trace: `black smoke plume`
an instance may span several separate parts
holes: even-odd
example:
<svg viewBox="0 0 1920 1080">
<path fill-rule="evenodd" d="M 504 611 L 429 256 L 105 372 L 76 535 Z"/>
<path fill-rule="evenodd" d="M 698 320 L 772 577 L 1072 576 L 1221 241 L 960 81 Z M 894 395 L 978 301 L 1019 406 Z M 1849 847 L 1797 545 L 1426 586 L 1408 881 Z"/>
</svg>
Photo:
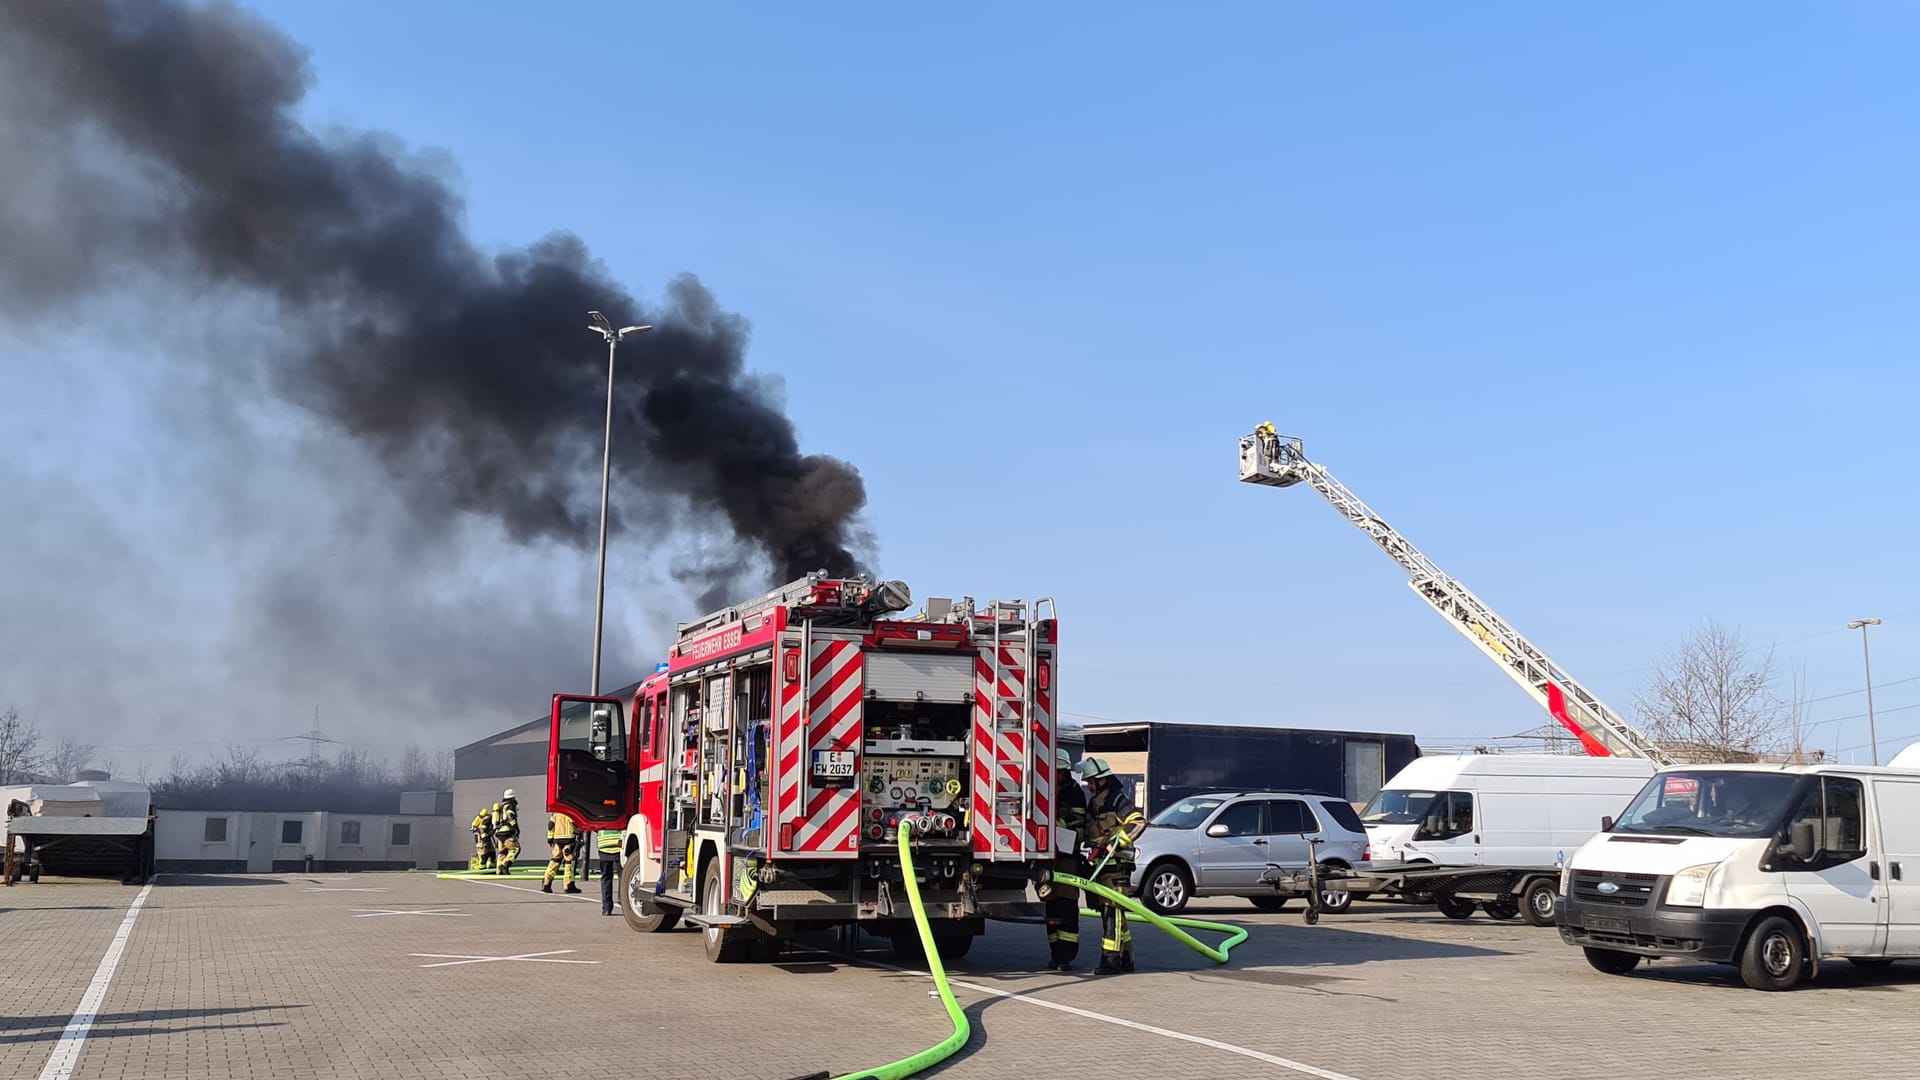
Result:
<svg viewBox="0 0 1920 1080">
<path fill-rule="evenodd" d="M 380 134 L 314 132 L 295 117 L 310 82 L 304 51 L 259 18 L 225 4 L 196 6 L 174 0 L 29 0 L 0 6 L 0 310 L 42 317 L 89 295 L 138 288 L 142 279 L 198 283 L 262 298 L 264 322 L 294 325 L 260 362 L 268 387 L 371 449 L 412 506 L 470 511 L 497 520 L 515 540 L 591 545 L 595 536 L 606 349 L 585 328 L 585 310 L 599 308 L 618 324 L 654 322 L 657 328 L 620 346 L 614 472 L 622 491 L 692 512 L 669 530 L 688 538 L 719 535 L 732 554 L 698 556 L 709 581 L 737 577 L 742 553 L 763 556 L 779 581 L 818 568 L 845 574 L 861 567 L 863 482 L 847 462 L 800 451 L 792 423 L 744 367 L 748 327 L 689 276 L 673 282 L 663 309 L 646 311 L 571 234 L 554 234 L 518 251 L 485 252 L 466 234 L 462 200 L 432 166 Z M 616 516 L 611 529 L 642 525 Z"/>
</svg>

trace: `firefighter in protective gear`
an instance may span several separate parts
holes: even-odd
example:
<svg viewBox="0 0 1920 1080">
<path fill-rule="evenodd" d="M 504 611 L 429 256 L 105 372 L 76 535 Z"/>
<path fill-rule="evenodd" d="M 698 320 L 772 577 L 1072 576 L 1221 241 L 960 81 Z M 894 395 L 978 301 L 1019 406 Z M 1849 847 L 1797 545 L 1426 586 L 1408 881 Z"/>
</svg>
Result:
<svg viewBox="0 0 1920 1080">
<path fill-rule="evenodd" d="M 551 894 L 553 879 L 564 872 L 564 892 L 575 894 L 582 892 L 574 883 L 575 866 L 580 837 L 572 818 L 557 813 L 549 815 L 546 838 L 550 848 L 550 859 L 543 878 L 542 891 Z"/>
<path fill-rule="evenodd" d="M 496 870 L 497 875 L 508 875 L 520 849 L 519 840 L 520 830 L 514 789 L 505 789 L 502 801 L 495 804 L 495 815 L 494 832 L 498 846 Z"/>
<path fill-rule="evenodd" d="M 1079 849 L 1087 840 L 1087 802 L 1085 794 L 1072 775 L 1073 762 L 1066 750 L 1057 750 L 1056 759 L 1055 825 L 1072 833 L 1070 850 L 1056 853 L 1052 869 L 1057 873 L 1084 875 L 1085 869 L 1079 856 Z M 1050 957 L 1047 970 L 1069 971 L 1078 953 L 1080 906 L 1080 890 L 1055 883 L 1051 885 L 1044 907 Z"/>
<path fill-rule="evenodd" d="M 599 858 L 601 879 L 601 899 L 603 915 L 616 915 L 614 896 L 615 885 L 620 875 L 620 866 L 625 834 L 617 830 L 603 830 L 598 833 L 596 846 Z"/>
<path fill-rule="evenodd" d="M 475 853 L 470 869 L 475 870 L 488 870 L 493 868 L 494 860 L 494 841 L 492 827 L 492 812 L 484 805 L 476 814 L 470 825 L 475 844 Z"/>
<path fill-rule="evenodd" d="M 1102 866 L 1092 880 L 1125 896 L 1134 872 L 1134 845 L 1145 830 L 1147 821 L 1104 760 L 1090 757 L 1081 763 L 1078 776 L 1087 783 L 1089 830 L 1092 845 L 1087 858 L 1097 868 Z M 1116 974 L 1135 970 L 1132 937 L 1124 911 L 1116 904 L 1095 896 L 1102 923 L 1102 955 L 1097 974 Z"/>
</svg>

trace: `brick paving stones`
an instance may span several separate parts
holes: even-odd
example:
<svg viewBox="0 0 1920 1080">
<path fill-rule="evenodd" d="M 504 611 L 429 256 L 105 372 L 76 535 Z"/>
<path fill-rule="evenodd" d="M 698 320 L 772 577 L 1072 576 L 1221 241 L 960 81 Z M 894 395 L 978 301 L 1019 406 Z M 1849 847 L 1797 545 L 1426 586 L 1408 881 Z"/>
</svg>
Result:
<svg viewBox="0 0 1920 1080">
<path fill-rule="evenodd" d="M 769 964 L 709 965 L 694 930 L 642 936 L 599 914 L 597 896 L 542 895 L 531 883 L 446 881 L 422 874 L 165 876 L 142 909 L 73 1075 L 80 1078 L 323 1080 L 614 1075 L 640 1078 L 772 1080 L 881 1064 L 925 1047 L 945 1034 L 945 1018 L 924 977 L 896 969 L 874 938 L 853 963 L 826 936 Z M 936 1074 L 955 1078 L 1086 1072 L 1108 1078 L 1321 1076 L 1323 1080 L 1396 1080 L 1541 1074 L 1561 1079 L 1888 1076 L 1889 1063 L 1920 1059 L 1920 963 L 1874 975 L 1833 964 L 1808 990 L 1766 995 L 1738 987 L 1728 970 L 1662 963 L 1627 978 L 1598 975 L 1551 930 L 1478 918 L 1460 923 L 1392 905 L 1365 905 L 1309 928 L 1294 913 L 1264 914 L 1224 900 L 1195 913 L 1248 925 L 1254 934 L 1222 968 L 1145 928 L 1139 931 L 1140 973 L 1113 980 L 1031 971 L 1046 950 L 1039 927 L 997 924 L 952 971 L 975 1029 L 967 1048 Z M 138 889 L 102 883 L 45 882 L 0 892 L 0 1077 L 38 1077 Z"/>
</svg>

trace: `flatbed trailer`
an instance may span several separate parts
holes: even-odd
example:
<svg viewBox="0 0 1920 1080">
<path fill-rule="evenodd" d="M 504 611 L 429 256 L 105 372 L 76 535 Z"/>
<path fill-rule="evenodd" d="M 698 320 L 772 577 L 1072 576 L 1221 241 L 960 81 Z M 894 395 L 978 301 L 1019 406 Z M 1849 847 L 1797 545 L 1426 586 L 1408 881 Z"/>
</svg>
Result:
<svg viewBox="0 0 1920 1080">
<path fill-rule="evenodd" d="M 1374 864 L 1363 870 L 1319 866 L 1316 858 L 1306 869 L 1290 871 L 1270 862 L 1260 880 L 1281 896 L 1306 898 L 1308 924 L 1317 923 L 1321 891 L 1335 884 L 1356 896 L 1387 895 L 1415 904 L 1433 904 L 1445 917 L 1464 920 L 1480 909 L 1492 918 L 1505 921 L 1519 916 L 1535 927 L 1555 925 L 1561 871 L 1554 867 L 1467 865 L 1442 865 L 1427 863 Z"/>
</svg>

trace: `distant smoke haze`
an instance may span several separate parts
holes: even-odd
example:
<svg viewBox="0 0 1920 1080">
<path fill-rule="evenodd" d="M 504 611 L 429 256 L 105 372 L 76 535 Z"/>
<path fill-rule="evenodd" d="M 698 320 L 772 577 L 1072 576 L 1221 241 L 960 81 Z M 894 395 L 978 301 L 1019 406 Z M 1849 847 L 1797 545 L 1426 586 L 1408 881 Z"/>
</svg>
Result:
<svg viewBox="0 0 1920 1080">
<path fill-rule="evenodd" d="M 0 317 L 26 333 L 97 310 L 152 304 L 144 337 L 175 376 L 154 409 L 194 409 L 156 421 L 158 470 L 192 486 L 176 502 L 203 502 L 224 531 L 206 544 L 236 552 L 221 590 L 228 636 L 204 644 L 291 695 L 319 682 L 344 709 L 471 680 L 513 713 L 539 706 L 554 671 L 586 653 L 564 585 L 526 596 L 492 564 L 580 570 L 555 550 L 590 551 L 596 535 L 606 346 L 585 329 L 586 309 L 657 328 L 623 343 L 615 407 L 613 536 L 669 553 L 674 603 L 713 602 L 818 568 L 853 573 L 871 559 L 872 541 L 859 523 L 866 492 L 856 469 L 833 457 L 805 453 L 771 386 L 745 369 L 749 327 L 689 275 L 673 280 L 657 308 L 638 302 L 573 235 L 558 232 L 517 250 L 484 250 L 466 232 L 463 203 L 433 162 L 380 133 L 317 133 L 295 119 L 310 80 L 303 50 L 251 13 L 166 0 L 69 0 L 0 6 L 0 245 Z M 113 656 L 88 655 L 130 629 L 99 630 L 102 607 L 79 576 L 17 587 L 9 603 L 65 602 L 34 636 L 35 655 L 86 657 L 111 682 Z M 112 527 L 68 534 L 69 516 L 34 514 L 4 549 L 11 569 L 34 557 L 83 565 L 89 536 L 166 576 L 153 538 L 127 534 L 117 512 L 94 507 Z M 21 493 L 75 502 L 45 470 L 0 478 Z M 143 664 L 165 666 L 165 624 L 131 635 Z M 34 670 L 1 670 L 0 703 L 36 678 Z M 290 441 L 274 416 L 304 418 Z M 217 334 L 192 321 L 224 309 Z M 231 468 L 187 469 L 187 460 L 225 461 Z M 141 355 L 123 332 L 113 348 Z"/>
</svg>

